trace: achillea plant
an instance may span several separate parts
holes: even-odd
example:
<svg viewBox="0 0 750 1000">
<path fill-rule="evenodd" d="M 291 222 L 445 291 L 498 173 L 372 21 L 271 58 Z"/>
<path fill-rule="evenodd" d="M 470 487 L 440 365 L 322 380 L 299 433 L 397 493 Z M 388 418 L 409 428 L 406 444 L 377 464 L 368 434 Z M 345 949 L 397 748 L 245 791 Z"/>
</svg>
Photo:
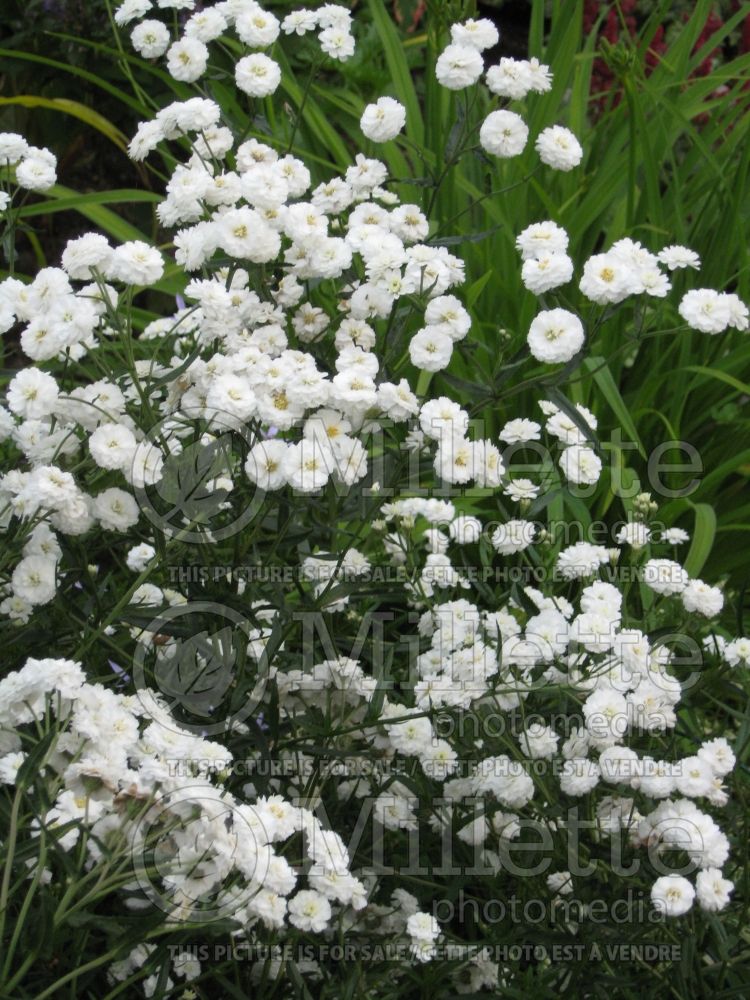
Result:
<svg viewBox="0 0 750 1000">
<path fill-rule="evenodd" d="M 1 778 L 6 788 L 3 987 L 8 996 L 411 996 L 568 989 L 582 955 L 611 975 L 653 945 L 662 948 L 645 981 L 661 983 L 687 937 L 697 967 L 723 959 L 706 935 L 733 903 L 735 861 L 723 816 L 736 759 L 732 726 L 716 712 L 711 691 L 750 667 L 750 641 L 726 625 L 724 588 L 699 579 L 701 543 L 661 517 L 665 461 L 649 464 L 650 490 L 620 478 L 630 441 L 601 441 L 597 414 L 576 397 L 576 378 L 618 310 L 637 307 L 637 340 L 746 331 L 749 311 L 736 293 L 703 286 L 700 255 L 673 239 L 621 237 L 582 260 L 570 255 L 570 233 L 552 218 L 528 218 L 515 234 L 518 268 L 533 314 L 511 359 L 499 366 L 472 333 L 502 318 L 482 315 L 478 289 L 466 286 L 462 245 L 487 235 L 451 233 L 434 213 L 460 162 L 471 156 L 508 191 L 528 183 L 513 162 L 533 148 L 536 178 L 575 174 L 586 152 L 578 136 L 554 120 L 530 128 L 536 99 L 552 88 L 555 69 L 535 57 L 486 65 L 483 53 L 499 42 L 489 19 L 456 21 L 442 40 L 428 85 L 446 112 L 444 160 L 432 163 L 414 136 L 414 91 L 375 94 L 361 109 L 360 133 L 339 139 L 350 161 L 338 170 L 296 146 L 314 76 L 354 57 L 358 26 L 341 5 L 276 14 L 243 0 L 204 6 L 125 0 L 113 16 L 143 58 L 159 60 L 185 93 L 141 123 L 128 148 L 133 160 L 156 159 L 169 170 L 157 215 L 171 242 L 112 241 L 95 231 L 69 241 L 58 265 L 0 283 L 0 321 L 25 358 L 8 379 L 2 426 L 2 602 L 11 668 L 0 684 Z M 10 234 L 24 196 L 55 184 L 55 155 L 6 133 L 0 139 Z M 287 46 L 300 40 L 313 48 L 311 79 L 291 114 L 282 107 Z M 616 501 L 623 515 L 594 537 L 589 514 Z M 155 319 L 141 307 L 146 290 L 166 307 Z M 531 411 L 514 402 L 522 387 L 539 390 Z M 412 175 L 395 175 L 383 160 L 394 159 Z"/>
</svg>

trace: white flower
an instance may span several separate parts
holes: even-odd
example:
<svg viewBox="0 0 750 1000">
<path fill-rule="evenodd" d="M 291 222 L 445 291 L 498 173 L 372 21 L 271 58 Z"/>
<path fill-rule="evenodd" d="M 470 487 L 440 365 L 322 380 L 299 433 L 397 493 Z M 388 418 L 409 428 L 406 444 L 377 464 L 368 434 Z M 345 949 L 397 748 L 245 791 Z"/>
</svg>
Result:
<svg viewBox="0 0 750 1000">
<path fill-rule="evenodd" d="M 56 180 L 56 159 L 51 155 L 38 155 L 46 151 L 37 150 L 26 157 L 16 168 L 16 182 L 20 187 L 33 191 L 45 191 L 52 187 Z"/>
<path fill-rule="evenodd" d="M 689 579 L 687 572 L 676 562 L 665 559 L 650 559 L 643 568 L 643 582 L 658 594 L 669 595 L 680 593 L 686 588 Z"/>
<path fill-rule="evenodd" d="M 68 241 L 62 256 L 62 266 L 71 278 L 78 280 L 92 280 L 92 268 L 96 269 L 103 274 L 107 272 L 113 251 L 106 238 L 100 234 L 94 233 L 88 233 L 78 238 Z"/>
<path fill-rule="evenodd" d="M 579 352 L 584 343 L 584 330 L 579 318 L 566 310 L 558 308 L 542 312 L 532 321 L 527 338 L 530 351 L 537 360 L 547 363 L 558 363 L 567 362 Z"/>
<path fill-rule="evenodd" d="M 568 172 L 580 163 L 583 155 L 583 150 L 575 135 L 569 129 L 556 125 L 544 129 L 537 138 L 535 147 L 543 163 L 556 169 Z"/>
<path fill-rule="evenodd" d="M 518 740 L 521 750 L 529 757 L 533 759 L 540 759 L 551 758 L 556 753 L 560 737 L 551 727 L 533 723 L 519 733 Z"/>
<path fill-rule="evenodd" d="M 546 880 L 547 887 L 553 892 L 562 895 L 567 895 L 573 893 L 574 889 L 572 881 L 572 874 L 568 871 L 562 871 L 551 873 Z"/>
<path fill-rule="evenodd" d="M 234 24 L 238 36 L 246 45 L 252 48 L 265 48 L 273 44 L 279 36 L 280 26 L 276 16 L 264 10 L 258 4 L 251 4 L 247 9 L 243 9 L 235 19 Z"/>
<path fill-rule="evenodd" d="M 679 313 L 688 325 L 694 329 L 711 334 L 716 334 L 722 332 L 730 325 L 731 315 L 730 306 L 726 296 L 712 289 L 697 289 L 686 292 L 678 307 Z"/>
<path fill-rule="evenodd" d="M 137 442 L 133 433 L 129 428 L 120 424 L 106 423 L 99 426 L 91 435 L 89 439 L 89 449 L 94 460 L 100 468 L 111 469 L 123 469 L 131 463 Z"/>
<path fill-rule="evenodd" d="M 267 56 L 261 53 L 254 53 L 239 60 L 235 66 L 235 81 L 239 89 L 252 97 L 267 97 L 275 92 L 281 80 L 281 71 L 279 65 Z"/>
<path fill-rule="evenodd" d="M 491 541 L 493 546 L 500 555 L 507 555 L 522 551 L 534 542 L 535 526 L 533 522 L 515 519 L 499 526 L 492 534 Z"/>
<path fill-rule="evenodd" d="M 471 319 L 468 313 L 458 298 L 452 295 L 441 295 L 430 300 L 425 311 L 425 321 L 429 326 L 438 327 L 454 341 L 464 340 L 471 326 Z"/>
<path fill-rule="evenodd" d="M 591 448 L 580 445 L 573 445 L 564 449 L 560 459 L 560 466 L 567 479 L 575 484 L 593 485 L 598 481 L 602 468 L 601 461 Z"/>
<path fill-rule="evenodd" d="M 124 243 L 113 250 L 106 276 L 111 280 L 121 281 L 126 284 L 147 286 L 156 282 L 162 277 L 164 270 L 164 265 L 162 257 L 158 250 L 141 241 L 137 240 Z"/>
<path fill-rule="evenodd" d="M 51 415 L 57 402 L 59 390 L 55 379 L 50 375 L 35 368 L 26 368 L 17 373 L 10 382 L 7 391 L 7 405 L 12 412 L 23 419 L 40 419 Z"/>
<path fill-rule="evenodd" d="M 292 925 L 303 931 L 310 931 L 319 933 L 326 929 L 333 913 L 328 899 L 322 894 L 313 890 L 301 890 L 288 903 L 289 920 Z"/>
<path fill-rule="evenodd" d="M 263 490 L 273 490 L 281 488 L 286 483 L 285 460 L 288 446 L 285 441 L 272 439 L 260 442 L 251 448 L 248 454 L 245 465 L 245 471 L 250 481 L 256 484 Z"/>
<path fill-rule="evenodd" d="M 637 277 L 632 270 L 620 257 L 611 254 L 597 254 L 587 260 L 579 286 L 582 293 L 591 300 L 599 304 L 617 303 L 634 293 L 638 286 Z"/>
<path fill-rule="evenodd" d="M 502 57 L 497 66 L 492 66 L 487 70 L 486 77 L 487 85 L 491 92 L 499 96 L 517 100 L 522 100 L 532 89 L 533 79 L 528 61 Z"/>
<path fill-rule="evenodd" d="M 533 421 L 522 418 L 516 418 L 505 424 L 499 434 L 500 439 L 509 444 L 518 443 L 523 443 L 534 440 L 540 440 L 541 426 Z"/>
<path fill-rule="evenodd" d="M 526 288 L 535 294 L 541 294 L 566 283 L 573 277 L 573 261 L 564 253 L 548 253 L 524 261 L 522 269 L 522 279 Z"/>
<path fill-rule="evenodd" d="M 680 760 L 674 771 L 676 787 L 680 794 L 690 798 L 705 796 L 709 794 L 713 786 L 714 772 L 709 762 L 697 755 Z"/>
<path fill-rule="evenodd" d="M 282 31 L 287 34 L 296 34 L 300 36 L 316 28 L 318 21 L 316 12 L 304 9 L 299 9 L 292 12 L 283 19 L 281 26 Z"/>
<path fill-rule="evenodd" d="M 600 779 L 600 773 L 598 765 L 594 762 L 586 758 L 572 758 L 564 762 L 560 778 L 560 788 L 566 794 L 577 796 L 586 794 L 598 784 Z"/>
<path fill-rule="evenodd" d="M 285 478 L 292 487 L 302 492 L 313 492 L 323 487 L 328 481 L 335 467 L 335 461 L 331 452 L 317 441 L 305 439 L 298 443 L 288 446 L 283 461 L 283 470 Z"/>
<path fill-rule="evenodd" d="M 460 438 L 466 434 L 469 424 L 469 417 L 467 412 L 460 407 L 458 403 L 446 397 L 439 397 L 424 403 L 420 411 L 420 426 L 423 433 L 428 437 L 434 440 L 439 440 L 446 436 L 450 438 Z"/>
<path fill-rule="evenodd" d="M 660 536 L 659 541 L 665 543 L 675 545 L 683 544 L 689 541 L 689 534 L 681 528 L 671 528 L 663 531 Z"/>
<path fill-rule="evenodd" d="M 516 240 L 516 247 L 521 252 L 523 260 L 533 259 L 539 256 L 558 253 L 563 254 L 567 251 L 569 239 L 567 232 L 551 220 L 530 225 L 519 234 Z"/>
<path fill-rule="evenodd" d="M 722 657 L 729 665 L 734 667 L 739 665 L 750 666 L 750 638 L 744 637 L 740 637 L 726 644 L 722 653 Z"/>
<path fill-rule="evenodd" d="M 438 922 L 435 917 L 428 913 L 424 912 L 416 912 L 409 916 L 406 923 L 406 930 L 410 937 L 416 941 L 430 943 L 434 941 L 440 934 L 440 928 Z"/>
<path fill-rule="evenodd" d="M 413 365 L 422 370 L 433 372 L 441 370 L 449 364 L 453 350 L 453 340 L 437 326 L 428 326 L 416 333 L 412 338 L 409 345 L 409 354 Z"/>
<path fill-rule="evenodd" d="M 681 599 L 685 608 L 689 612 L 696 612 L 706 617 L 714 617 L 720 613 L 724 604 L 723 594 L 718 587 L 711 586 L 698 579 L 692 579 L 681 593 Z"/>
<path fill-rule="evenodd" d="M 720 870 L 716 868 L 709 868 L 699 871 L 696 880 L 696 886 L 698 903 L 703 910 L 710 912 L 717 912 L 726 908 L 730 901 L 730 896 L 734 889 L 734 883 L 727 879 L 723 878 Z"/>
<path fill-rule="evenodd" d="M 14 595 L 18 597 L 32 605 L 44 605 L 54 598 L 56 591 L 56 569 L 57 563 L 55 559 L 40 555 L 30 555 L 21 560 L 13 571 L 11 579 Z"/>
<path fill-rule="evenodd" d="M 455 519 L 449 526 L 449 531 L 451 538 L 459 544 L 469 544 L 476 543 L 481 536 L 482 528 L 481 522 L 478 518 L 468 515 L 458 515 Z"/>
<path fill-rule="evenodd" d="M 1 132 L 0 135 L 0 165 L 6 166 L 16 163 L 20 160 L 27 154 L 29 147 L 26 139 L 16 133 Z"/>
<path fill-rule="evenodd" d="M 557 566 L 564 579 L 575 579 L 593 575 L 600 567 L 609 561 L 609 552 L 605 547 L 581 541 L 563 550 L 558 557 Z"/>
<path fill-rule="evenodd" d="M 672 245 L 664 248 L 657 256 L 657 259 L 671 270 L 689 267 L 696 269 L 700 269 L 701 263 L 699 255 L 690 249 L 680 245 Z"/>
<path fill-rule="evenodd" d="M 450 29 L 452 42 L 457 45 L 473 47 L 479 51 L 495 46 L 499 40 L 499 33 L 492 21 L 486 18 L 478 19 L 470 19 L 462 23 L 453 24 Z"/>
<path fill-rule="evenodd" d="M 658 878 L 651 889 L 651 899 L 657 910 L 667 916 L 680 916 L 689 911 L 692 906 L 695 896 L 695 890 L 689 881 L 681 876 L 673 874 Z"/>
<path fill-rule="evenodd" d="M 137 523 L 140 513 L 137 502 L 132 495 L 121 489 L 114 487 L 105 490 L 94 499 L 92 512 L 105 530 L 120 531 L 125 531 Z"/>
<path fill-rule="evenodd" d="M 131 34 L 131 41 L 135 50 L 145 59 L 152 59 L 160 57 L 168 48 L 170 41 L 170 33 L 168 29 L 162 22 L 154 20 L 145 20 L 136 26 Z"/>
<path fill-rule="evenodd" d="M 143 572 L 156 555 L 156 551 L 154 547 L 144 542 L 130 549 L 127 554 L 126 559 L 126 564 L 129 569 L 134 572 L 139 573 Z"/>
<path fill-rule="evenodd" d="M 347 29 L 337 26 L 331 26 L 321 31 L 318 38 L 322 51 L 332 58 L 343 62 L 350 58 L 355 52 L 355 39 Z"/>
<path fill-rule="evenodd" d="M 619 545 L 630 545 L 633 549 L 637 550 L 645 546 L 650 540 L 650 531 L 647 525 L 642 522 L 634 521 L 623 525 L 616 536 L 616 540 Z"/>
<path fill-rule="evenodd" d="M 194 82 L 200 78 L 206 70 L 209 52 L 205 44 L 196 38 L 184 37 L 171 45 L 167 53 L 167 70 L 174 79 L 183 82 Z"/>
<path fill-rule="evenodd" d="M 485 150 L 493 155 L 503 158 L 507 158 L 519 155 L 524 149 L 528 136 L 528 128 L 521 116 L 506 110 L 498 110 L 490 113 L 484 121 L 480 129 L 479 137 L 480 143 Z"/>
<path fill-rule="evenodd" d="M 406 122 L 406 110 L 401 103 L 389 97 L 381 97 L 376 103 L 367 105 L 361 118 L 360 123 L 361 130 L 367 138 L 375 142 L 385 142 L 393 139 L 403 128 Z"/>
<path fill-rule="evenodd" d="M 460 90 L 476 82 L 482 74 L 484 67 L 482 56 L 476 47 L 464 44 L 450 44 L 441 54 L 436 63 L 436 76 L 439 83 L 446 88 L 453 90 Z"/>
<path fill-rule="evenodd" d="M 503 492 L 513 500 L 517 502 L 524 500 L 530 500 L 535 498 L 538 494 L 540 488 L 530 480 L 526 478 L 516 478 L 507 484 Z"/>
</svg>

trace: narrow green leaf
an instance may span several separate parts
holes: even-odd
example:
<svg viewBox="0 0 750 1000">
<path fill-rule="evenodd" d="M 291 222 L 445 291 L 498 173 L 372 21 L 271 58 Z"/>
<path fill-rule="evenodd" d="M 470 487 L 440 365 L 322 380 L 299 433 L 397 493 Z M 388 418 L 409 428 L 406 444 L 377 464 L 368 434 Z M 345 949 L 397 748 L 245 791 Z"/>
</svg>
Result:
<svg viewBox="0 0 750 1000">
<path fill-rule="evenodd" d="M 424 127 L 419 103 L 402 42 L 395 27 L 390 13 L 386 10 L 383 0 L 367 0 L 374 24 L 382 43 L 388 68 L 393 81 L 395 94 L 405 107 L 407 116 L 406 133 L 410 139 L 421 146 L 424 141 Z"/>
<path fill-rule="evenodd" d="M 716 532 L 717 522 L 715 511 L 711 505 L 705 503 L 693 504 L 695 514 L 694 531 L 690 548 L 684 564 L 685 569 L 691 577 L 697 576 L 703 567 L 712 548 Z"/>
<path fill-rule="evenodd" d="M 116 146 L 125 153 L 127 149 L 128 141 L 124 133 L 105 117 L 94 110 L 77 101 L 65 98 L 47 98 L 30 95 L 21 95 L 8 98 L 0 97 L 0 106 L 17 105 L 29 108 L 42 108 L 55 111 L 75 117 L 102 133 Z"/>
<path fill-rule="evenodd" d="M 616 384 L 605 359 L 598 357 L 589 357 L 584 359 L 584 366 L 592 373 L 594 381 L 602 393 L 624 431 L 628 434 L 630 440 L 637 444 L 640 455 L 645 459 L 647 458 L 646 451 L 629 410 Z"/>
</svg>

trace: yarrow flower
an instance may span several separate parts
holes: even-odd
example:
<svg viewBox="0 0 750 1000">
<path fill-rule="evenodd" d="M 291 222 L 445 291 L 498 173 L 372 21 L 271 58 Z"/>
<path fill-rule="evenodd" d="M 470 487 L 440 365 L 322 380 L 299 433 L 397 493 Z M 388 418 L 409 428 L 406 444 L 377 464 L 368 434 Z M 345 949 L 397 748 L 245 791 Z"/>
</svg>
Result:
<svg viewBox="0 0 750 1000">
<path fill-rule="evenodd" d="M 403 128 L 406 122 L 406 111 L 403 105 L 390 97 L 381 97 L 375 104 L 371 104 L 366 107 L 360 122 L 360 126 L 366 137 L 376 142 L 385 142 L 395 138 Z"/>
</svg>

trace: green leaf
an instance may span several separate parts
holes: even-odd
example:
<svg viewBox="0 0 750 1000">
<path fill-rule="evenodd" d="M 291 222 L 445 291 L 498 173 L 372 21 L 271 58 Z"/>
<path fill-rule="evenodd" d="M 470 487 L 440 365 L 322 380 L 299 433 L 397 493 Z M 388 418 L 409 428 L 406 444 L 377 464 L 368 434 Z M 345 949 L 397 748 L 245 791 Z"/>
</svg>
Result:
<svg viewBox="0 0 750 1000">
<path fill-rule="evenodd" d="M 128 140 L 124 133 L 105 117 L 94 110 L 77 101 L 65 98 L 47 98 L 30 95 L 21 95 L 8 98 L 0 97 L 0 106 L 19 105 L 28 108 L 43 108 L 72 116 L 77 118 L 103 134 L 116 146 L 125 153 L 127 149 Z"/>
<path fill-rule="evenodd" d="M 18 218 L 28 218 L 62 211 L 79 210 L 81 206 L 135 203 L 148 203 L 157 204 L 162 200 L 158 195 L 152 192 L 135 189 L 120 189 L 82 194 L 75 194 L 70 197 L 57 196 L 55 192 L 63 189 L 56 185 L 46 193 L 51 194 L 53 199 L 24 206 L 16 213 Z"/>
<path fill-rule="evenodd" d="M 697 576 L 703 567 L 712 548 L 716 532 L 717 521 L 715 511 L 711 505 L 705 503 L 693 504 L 695 516 L 693 539 L 684 564 L 685 569 L 691 577 Z"/>
<path fill-rule="evenodd" d="M 682 370 L 704 375 L 721 381 L 738 391 L 744 394 L 750 395 L 750 385 L 742 381 L 731 375 L 716 368 L 695 365 L 687 366 Z"/>
<path fill-rule="evenodd" d="M 584 365 L 592 374 L 595 382 L 607 401 L 622 428 L 629 436 L 630 440 L 638 445 L 639 452 L 643 458 L 647 458 L 646 451 L 629 410 L 622 397 L 604 357 L 589 357 L 584 359 Z"/>
<path fill-rule="evenodd" d="M 421 146 L 424 142 L 424 126 L 419 103 L 411 74 L 402 43 L 389 12 L 385 8 L 382 0 L 367 0 L 375 27 L 382 43 L 389 72 L 393 81 L 395 95 L 405 106 L 407 115 L 406 134 L 414 142 Z"/>
</svg>

